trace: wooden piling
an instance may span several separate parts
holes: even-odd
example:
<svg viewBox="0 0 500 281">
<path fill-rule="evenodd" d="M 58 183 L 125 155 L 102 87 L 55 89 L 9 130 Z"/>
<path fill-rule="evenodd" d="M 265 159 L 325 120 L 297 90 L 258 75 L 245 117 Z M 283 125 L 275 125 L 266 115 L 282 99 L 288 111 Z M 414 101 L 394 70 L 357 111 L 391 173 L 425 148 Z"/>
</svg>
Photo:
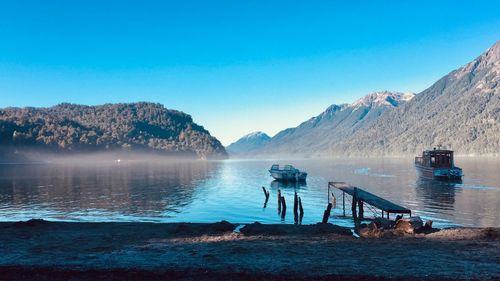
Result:
<svg viewBox="0 0 500 281">
<path fill-rule="evenodd" d="M 299 204 L 299 209 L 300 213 L 299 218 L 299 224 L 302 224 L 302 221 L 304 213 L 302 205 L 301 199 L 299 196 L 298 200 Z"/>
<path fill-rule="evenodd" d="M 331 203 L 328 203 L 327 209 L 324 212 L 324 214 L 322 222 L 324 224 L 328 223 L 328 219 L 329 219 L 331 213 L 332 205 Z"/>
<path fill-rule="evenodd" d="M 294 215 L 294 221 L 296 225 L 298 222 L 298 199 L 297 192 L 295 192 L 294 195 L 294 211 L 293 209 Z"/>
<path fill-rule="evenodd" d="M 278 188 L 278 214 L 282 213 L 281 212 L 281 206 L 282 208 L 281 199 L 281 192 Z"/>
<path fill-rule="evenodd" d="M 354 219 L 357 219 L 357 212 L 356 207 L 358 198 L 357 200 L 357 191 L 355 187 L 354 192 L 352 198 L 352 206 L 351 211 L 352 209 L 352 215 Z"/>
<path fill-rule="evenodd" d="M 268 192 L 264 186 L 262 186 L 263 191 L 266 198 L 267 199 L 268 199 L 270 195 L 269 190 Z"/>
<path fill-rule="evenodd" d="M 346 213 L 345 215 L 345 192 L 342 192 L 342 196 L 343 208 L 343 215 L 345 218 Z"/>
<path fill-rule="evenodd" d="M 282 209 L 281 210 L 281 215 L 282 219 L 284 219 L 286 214 L 286 203 L 285 198 L 283 195 L 281 198 Z"/>
<path fill-rule="evenodd" d="M 262 186 L 263 191 L 265 196 L 265 200 L 263 208 L 266 208 L 267 206 L 267 205 L 269 198 L 270 194 L 269 191 L 266 190 L 264 186 Z"/>
</svg>

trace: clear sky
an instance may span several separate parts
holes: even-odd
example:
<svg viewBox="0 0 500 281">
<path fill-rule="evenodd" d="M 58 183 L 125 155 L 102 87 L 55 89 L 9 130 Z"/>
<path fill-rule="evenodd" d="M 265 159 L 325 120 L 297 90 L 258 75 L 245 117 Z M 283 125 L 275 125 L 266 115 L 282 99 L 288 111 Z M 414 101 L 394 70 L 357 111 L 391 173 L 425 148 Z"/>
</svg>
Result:
<svg viewBox="0 0 500 281">
<path fill-rule="evenodd" d="M 321 112 L 332 103 L 352 102 L 363 95 L 379 90 L 422 91 L 442 76 L 476 57 L 500 38 L 500 1 L 285 1 L 259 0 L 197 1 L 66 1 L 21 1 L 0 1 L 0 106 L 49 106 L 64 102 L 87 104 L 144 101 L 160 102 L 169 108 L 185 111 L 226 145 L 247 133 L 260 130 L 272 135 L 285 128 L 294 126 Z"/>
</svg>

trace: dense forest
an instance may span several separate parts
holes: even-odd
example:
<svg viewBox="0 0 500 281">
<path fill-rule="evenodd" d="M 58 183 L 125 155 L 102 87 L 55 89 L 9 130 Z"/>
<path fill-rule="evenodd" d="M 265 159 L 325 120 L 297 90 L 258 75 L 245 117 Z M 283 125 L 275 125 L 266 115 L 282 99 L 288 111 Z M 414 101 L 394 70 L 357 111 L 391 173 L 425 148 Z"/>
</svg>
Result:
<svg viewBox="0 0 500 281">
<path fill-rule="evenodd" d="M 191 156 L 202 158 L 226 158 L 227 154 L 220 142 L 201 126 L 194 123 L 191 116 L 182 112 L 168 109 L 160 104 L 142 102 L 125 104 L 108 104 L 97 106 L 88 106 L 64 103 L 48 108 L 37 108 L 33 107 L 0 109 L 0 146 L 3 151 L 21 150 L 25 149 L 34 150 L 41 149 L 45 151 L 69 153 L 107 151 L 124 151 L 155 152 L 161 154 Z"/>
</svg>

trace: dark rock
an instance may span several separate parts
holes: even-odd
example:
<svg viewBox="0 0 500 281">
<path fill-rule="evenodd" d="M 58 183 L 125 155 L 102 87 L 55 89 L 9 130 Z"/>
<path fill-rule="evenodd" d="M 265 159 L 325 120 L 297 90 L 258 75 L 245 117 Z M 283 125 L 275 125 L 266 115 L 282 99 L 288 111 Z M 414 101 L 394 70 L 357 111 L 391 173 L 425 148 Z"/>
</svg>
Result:
<svg viewBox="0 0 500 281">
<path fill-rule="evenodd" d="M 489 228 L 485 228 L 483 231 L 486 238 L 495 239 L 499 239 L 500 237 L 500 228 L 496 228 L 488 227 Z"/>
</svg>

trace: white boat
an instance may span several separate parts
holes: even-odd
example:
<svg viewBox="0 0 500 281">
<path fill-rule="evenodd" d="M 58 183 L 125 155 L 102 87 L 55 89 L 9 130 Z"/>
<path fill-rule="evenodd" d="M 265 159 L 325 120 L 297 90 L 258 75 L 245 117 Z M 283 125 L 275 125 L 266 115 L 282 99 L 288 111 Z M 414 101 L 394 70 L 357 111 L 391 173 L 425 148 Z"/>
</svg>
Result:
<svg viewBox="0 0 500 281">
<path fill-rule="evenodd" d="M 275 180 L 282 181 L 297 181 L 297 182 L 306 180 L 307 174 L 306 172 L 302 172 L 291 165 L 284 165 L 283 169 L 280 169 L 280 166 L 277 164 L 273 164 L 269 170 L 270 174 Z"/>
</svg>

